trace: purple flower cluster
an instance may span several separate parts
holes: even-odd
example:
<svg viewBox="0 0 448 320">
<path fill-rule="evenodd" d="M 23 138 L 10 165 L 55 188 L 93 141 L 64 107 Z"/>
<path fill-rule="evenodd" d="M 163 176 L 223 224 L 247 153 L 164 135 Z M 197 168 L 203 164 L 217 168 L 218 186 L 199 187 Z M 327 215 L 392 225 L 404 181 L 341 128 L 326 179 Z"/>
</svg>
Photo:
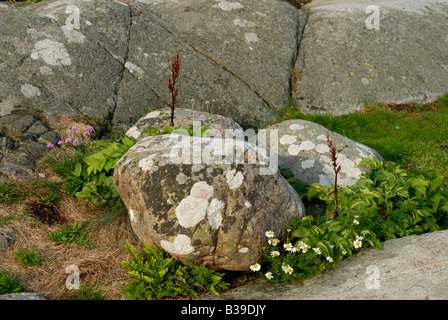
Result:
<svg viewBox="0 0 448 320">
<path fill-rule="evenodd" d="M 68 145 L 78 146 L 80 143 L 79 139 L 74 139 L 73 141 L 71 137 L 69 137 L 64 140 L 61 140 L 57 143 L 59 146 Z M 89 137 L 92 131 L 93 133 L 94 129 L 92 126 L 87 126 L 86 129 L 86 131 L 81 135 L 85 138 Z M 71 129 L 71 132 L 74 133 L 80 129 L 74 125 Z M 47 148 L 52 148 L 55 146 L 51 143 L 47 143 Z"/>
</svg>

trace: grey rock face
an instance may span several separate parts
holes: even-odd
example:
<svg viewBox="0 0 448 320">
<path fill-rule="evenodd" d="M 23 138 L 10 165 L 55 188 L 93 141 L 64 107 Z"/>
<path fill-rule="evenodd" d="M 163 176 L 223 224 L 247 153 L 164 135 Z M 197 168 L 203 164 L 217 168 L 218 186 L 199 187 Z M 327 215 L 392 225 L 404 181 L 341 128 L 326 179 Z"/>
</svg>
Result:
<svg viewBox="0 0 448 320">
<path fill-rule="evenodd" d="M 448 300 L 448 269 L 447 265 L 448 249 L 446 245 L 448 238 L 448 231 L 440 231 L 417 236 L 410 236 L 386 241 L 383 245 L 384 249 L 363 249 L 356 255 L 339 262 L 334 269 L 316 277 L 305 281 L 299 286 L 292 285 L 272 284 L 265 282 L 260 282 L 237 288 L 228 293 L 221 295 L 220 299 L 247 299 L 251 300 L 266 299 L 295 300 L 343 300 L 347 299 L 360 300 Z M 206 299 L 216 299 L 212 296 L 207 296 Z"/>
<path fill-rule="evenodd" d="M 337 164 L 341 166 L 341 170 L 338 176 L 338 183 L 349 186 L 355 183 L 359 178 L 360 174 L 368 169 L 357 165 L 363 158 L 370 157 L 380 160 L 384 160 L 376 151 L 364 145 L 347 138 L 337 133 L 330 132 L 325 127 L 313 122 L 302 120 L 290 120 L 268 127 L 267 132 L 274 130 L 278 130 L 278 162 L 280 167 L 289 169 L 294 175 L 297 178 L 308 183 L 318 183 L 324 186 L 328 187 L 334 184 L 334 173 L 326 137 L 329 132 L 330 137 L 337 149 Z M 271 153 L 275 150 L 270 150 Z"/>
<path fill-rule="evenodd" d="M 434 100 L 445 93 L 448 80 L 448 41 L 446 35 L 448 31 L 446 20 L 448 5 L 446 1 L 430 0 L 407 0 L 403 1 L 387 0 L 368 1 L 358 0 L 316 0 L 311 3 L 311 11 L 300 47 L 296 71 L 300 74 L 295 97 L 304 111 L 340 114 L 346 114 L 362 107 L 363 101 L 376 102 L 408 103 L 413 101 L 421 103 Z M 370 29 L 366 26 L 374 26 L 375 11 L 366 12 L 368 5 L 375 5 L 378 13 L 379 29 Z"/>
<path fill-rule="evenodd" d="M 0 226 L 0 252 L 6 251 L 16 240 L 16 237 L 13 230 L 11 228 L 4 226 Z"/>
<path fill-rule="evenodd" d="M 205 100 L 216 100 L 214 112 L 231 117 L 238 122 L 261 124 L 274 118 L 276 108 L 282 108 L 290 93 L 291 70 L 297 54 L 299 22 L 303 20 L 304 15 L 284 1 L 231 2 L 218 0 L 184 1 L 109 1 L 103 0 L 93 1 L 72 0 L 68 1 L 48 1 L 20 8 L 1 6 L 0 23 L 5 26 L 0 32 L 0 115 L 6 115 L 16 110 L 30 109 L 42 113 L 48 122 L 62 115 L 85 115 L 104 121 L 113 121 L 128 128 L 152 109 L 169 106 L 170 99 L 167 85 L 170 74 L 168 59 L 173 59 L 177 51 L 181 57 L 180 85 L 177 106 L 187 109 L 193 96 L 203 108 Z"/>
<path fill-rule="evenodd" d="M 0 295 L 0 300 L 49 300 L 45 295 L 37 293 L 27 293 L 23 292 L 21 293 L 17 293 Z"/>
<path fill-rule="evenodd" d="M 49 125 L 37 116 L 32 114 L 15 113 L 0 117 L 0 173 L 2 180 L 12 180 L 17 179 L 28 180 L 33 179 L 36 166 L 35 161 L 39 159 L 46 153 L 48 149 L 47 145 L 50 144 L 56 145 L 60 138 L 56 132 L 50 129 Z"/>
</svg>

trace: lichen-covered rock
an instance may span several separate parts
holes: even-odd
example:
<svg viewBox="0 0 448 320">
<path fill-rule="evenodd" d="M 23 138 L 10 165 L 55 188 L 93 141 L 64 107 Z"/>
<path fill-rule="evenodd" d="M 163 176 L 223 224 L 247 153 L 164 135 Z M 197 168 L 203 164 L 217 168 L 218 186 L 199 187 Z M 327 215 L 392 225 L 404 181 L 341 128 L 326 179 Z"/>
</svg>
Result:
<svg viewBox="0 0 448 320">
<path fill-rule="evenodd" d="M 206 126 L 209 128 L 214 130 L 224 138 L 227 130 L 233 131 L 238 130 L 243 130 L 237 122 L 225 117 L 195 110 L 180 108 L 176 108 L 174 114 L 174 125 L 183 127 L 185 128 L 194 129 L 195 125 L 199 128 L 202 126 Z M 149 113 L 145 116 L 139 119 L 136 124 L 129 129 L 126 134 L 137 139 L 138 140 L 142 138 L 142 135 L 147 127 L 154 127 L 161 130 L 170 124 L 171 116 L 171 108 L 164 108 L 162 109 L 156 110 Z"/>
<path fill-rule="evenodd" d="M 279 173 L 276 164 L 273 169 L 265 150 L 243 140 L 203 138 L 173 134 L 143 138 L 118 161 L 114 176 L 114 184 L 129 211 L 130 220 L 133 229 L 140 239 L 168 252 L 179 261 L 191 261 L 196 264 L 201 264 L 220 270 L 248 270 L 248 266 L 260 260 L 263 246 L 268 242 L 264 232 L 271 230 L 280 236 L 282 227 L 290 221 L 291 217 L 301 218 L 304 214 L 304 209 L 299 196 Z M 242 150 L 241 154 L 234 150 Z"/>
<path fill-rule="evenodd" d="M 308 183 L 318 183 L 324 186 L 328 187 L 334 184 L 334 173 L 330 154 L 326 136 L 329 132 L 331 139 L 337 148 L 337 164 L 341 166 L 341 170 L 338 176 L 338 183 L 344 185 L 348 186 L 352 185 L 358 181 L 360 175 L 368 169 L 358 165 L 363 158 L 370 157 L 380 160 L 384 160 L 378 152 L 364 145 L 347 138 L 337 133 L 328 131 L 325 127 L 313 122 L 302 120 L 288 120 L 269 127 L 267 130 L 278 130 L 278 161 L 279 167 L 291 170 L 295 177 Z"/>
</svg>

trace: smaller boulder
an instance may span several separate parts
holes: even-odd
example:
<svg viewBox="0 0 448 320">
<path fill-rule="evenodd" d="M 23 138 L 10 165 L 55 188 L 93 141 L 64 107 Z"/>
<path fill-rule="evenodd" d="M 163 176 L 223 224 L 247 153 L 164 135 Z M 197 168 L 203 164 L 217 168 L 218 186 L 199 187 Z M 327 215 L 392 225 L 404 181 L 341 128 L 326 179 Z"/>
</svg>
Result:
<svg viewBox="0 0 448 320">
<path fill-rule="evenodd" d="M 287 168 L 293 173 L 295 177 L 310 184 L 313 183 L 318 183 L 326 187 L 333 185 L 335 176 L 332 165 L 331 157 L 329 148 L 327 144 L 327 133 L 337 148 L 337 164 L 341 166 L 341 170 L 338 176 L 338 184 L 349 186 L 357 182 L 361 174 L 368 169 L 358 165 L 362 159 L 368 157 L 383 161 L 383 157 L 376 151 L 360 143 L 354 141 L 334 132 L 331 132 L 324 127 L 316 123 L 304 120 L 289 120 L 270 126 L 267 130 L 278 130 L 278 150 L 269 150 L 270 153 L 278 151 L 278 163 L 280 168 Z"/>
<path fill-rule="evenodd" d="M 190 129 L 194 129 L 194 125 L 198 125 L 198 129 L 203 126 L 207 126 L 208 128 L 213 129 L 223 137 L 225 138 L 226 130 L 236 131 L 234 130 L 242 130 L 241 126 L 236 122 L 228 118 L 222 116 L 200 111 L 190 110 L 192 109 L 176 108 L 175 111 L 174 126 L 179 126 Z M 142 139 L 142 134 L 146 132 L 146 127 L 154 127 L 161 130 L 170 125 L 171 119 L 171 108 L 164 108 L 162 109 L 156 110 L 149 113 L 145 116 L 141 118 L 127 131 L 126 135 L 133 137 L 138 140 Z"/>
</svg>

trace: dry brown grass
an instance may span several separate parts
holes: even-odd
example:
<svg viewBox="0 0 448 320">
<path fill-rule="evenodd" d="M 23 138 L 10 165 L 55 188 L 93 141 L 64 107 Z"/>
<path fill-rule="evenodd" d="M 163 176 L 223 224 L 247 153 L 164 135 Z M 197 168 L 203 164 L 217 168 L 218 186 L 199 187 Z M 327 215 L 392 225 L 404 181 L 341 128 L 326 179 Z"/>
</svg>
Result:
<svg viewBox="0 0 448 320">
<path fill-rule="evenodd" d="M 43 223 L 38 226 L 32 224 L 37 220 L 34 216 L 25 213 L 26 206 L 36 200 L 35 198 L 8 207 L 0 206 L 0 217 L 13 216 L 20 219 L 13 219 L 7 225 L 14 230 L 17 240 L 6 252 L 0 252 L 0 270 L 11 272 L 21 280 L 22 284 L 34 291 L 44 294 L 53 300 L 70 299 L 70 291 L 65 285 L 66 280 L 72 273 L 66 273 L 66 268 L 71 265 L 79 267 L 81 284 L 89 285 L 93 282 L 98 285 L 107 284 L 98 289 L 109 300 L 121 299 L 121 286 L 130 279 L 125 268 L 119 262 L 130 259 L 124 245 L 128 239 L 134 246 L 140 247 L 128 227 L 126 216 L 121 216 L 112 223 L 108 225 L 99 226 L 90 233 L 90 238 L 96 247 L 91 249 L 73 244 L 61 244 L 48 239 L 48 234 L 58 229 L 62 224 L 49 224 Z M 104 209 L 100 210 L 89 203 L 81 203 L 76 199 L 64 195 L 58 207 L 60 214 L 66 219 L 66 223 L 92 221 L 101 214 L 105 214 Z M 20 248 L 30 249 L 34 244 L 39 249 L 36 253 L 44 257 L 46 263 L 40 267 L 27 267 L 20 264 L 12 254 Z"/>
</svg>

